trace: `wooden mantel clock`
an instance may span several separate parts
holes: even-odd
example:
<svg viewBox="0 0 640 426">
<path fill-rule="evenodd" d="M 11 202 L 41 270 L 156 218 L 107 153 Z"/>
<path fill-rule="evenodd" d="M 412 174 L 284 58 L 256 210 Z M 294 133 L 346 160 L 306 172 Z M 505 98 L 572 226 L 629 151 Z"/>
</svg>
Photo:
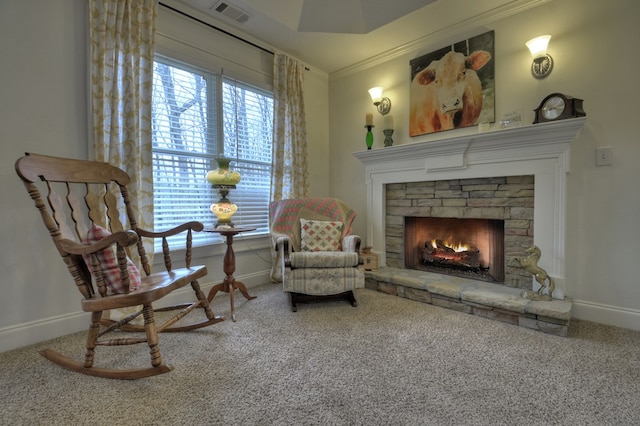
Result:
<svg viewBox="0 0 640 426">
<path fill-rule="evenodd" d="M 583 100 L 559 93 L 552 93 L 543 99 L 538 108 L 535 109 L 535 118 L 533 124 L 545 122 L 550 122 L 565 119 L 586 116 L 586 114 L 582 108 Z"/>
</svg>

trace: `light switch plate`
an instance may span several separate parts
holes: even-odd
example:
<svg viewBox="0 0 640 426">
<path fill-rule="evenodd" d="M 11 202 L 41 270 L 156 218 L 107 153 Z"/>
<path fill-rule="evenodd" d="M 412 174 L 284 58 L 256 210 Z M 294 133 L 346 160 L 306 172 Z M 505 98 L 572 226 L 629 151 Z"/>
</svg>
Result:
<svg viewBox="0 0 640 426">
<path fill-rule="evenodd" d="M 596 150 L 596 166 L 603 166 L 612 164 L 612 157 L 613 155 L 611 147 L 597 147 Z"/>
</svg>

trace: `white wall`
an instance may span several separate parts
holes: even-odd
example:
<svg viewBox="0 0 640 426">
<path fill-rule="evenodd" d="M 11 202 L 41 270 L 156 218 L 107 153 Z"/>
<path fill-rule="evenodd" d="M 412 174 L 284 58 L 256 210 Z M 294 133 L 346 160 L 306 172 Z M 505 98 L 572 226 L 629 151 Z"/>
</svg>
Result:
<svg viewBox="0 0 640 426">
<path fill-rule="evenodd" d="M 0 4 L 0 55 L 2 62 L 0 69 L 0 175 L 2 220 L 0 224 L 0 239 L 2 246 L 0 265 L 2 271 L 0 305 L 0 352 L 77 331 L 86 329 L 88 318 L 80 309 L 80 295 L 56 250 L 31 200 L 14 170 L 14 162 L 26 152 L 88 159 L 88 119 L 90 112 L 88 101 L 87 78 L 88 47 L 87 8 L 85 0 L 30 0 L 3 0 Z M 320 71 L 310 70 L 304 85 L 314 99 L 307 105 L 311 144 L 310 157 L 319 160 L 308 167 L 312 178 L 311 190 L 314 195 L 327 194 L 329 185 L 323 178 L 328 171 L 328 76 Z M 236 237 L 234 241 L 237 265 L 235 277 L 250 287 L 269 282 L 270 256 L 267 238 L 251 239 Z M 224 244 L 195 249 L 194 262 L 207 265 L 210 274 L 200 281 L 205 291 L 222 280 L 222 259 Z M 176 298 L 190 297 L 188 293 L 180 292 Z M 228 315 L 228 310 L 216 314 Z"/>
<path fill-rule="evenodd" d="M 0 221 L 2 252 L 0 267 L 2 271 L 2 296 L 0 300 L 0 346 L 4 349 L 34 341 L 33 334 L 39 334 L 33 326 L 23 333 L 16 333 L 14 328 L 47 319 L 52 323 L 63 316 L 79 311 L 79 294 L 68 281 L 68 274 L 43 226 L 31 201 L 14 170 L 14 162 L 26 151 L 83 158 L 87 156 L 87 132 L 86 53 L 85 2 L 81 0 L 61 2 L 40 1 L 38 6 L 17 0 L 0 2 L 0 56 L 3 64 L 0 68 L 0 160 L 2 221 Z M 37 338 L 57 335 L 55 327 L 47 327 Z"/>
<path fill-rule="evenodd" d="M 330 196 L 330 177 L 332 168 L 329 155 L 329 86 L 328 75 L 313 68 L 305 74 L 305 105 L 307 126 L 308 162 L 308 175 L 310 186 L 310 196 Z"/>
<path fill-rule="evenodd" d="M 640 60 L 635 53 L 640 36 L 637 18 L 640 14 L 640 3 L 634 0 L 616 0 L 609 2 L 594 0 L 555 0 L 518 14 L 497 20 L 487 17 L 478 22 L 437 32 L 416 46 L 404 47 L 388 54 L 390 61 L 375 57 L 370 62 L 330 76 L 330 134 L 331 194 L 350 201 L 359 214 L 354 225 L 357 232 L 365 236 L 366 217 L 364 167 L 351 153 L 365 149 L 364 114 L 374 112 L 375 148 L 383 149 L 382 116 L 375 112 L 367 92 L 371 86 L 382 85 L 393 104 L 391 111 L 395 124 L 394 144 L 405 144 L 451 136 L 476 129 L 460 129 L 439 134 L 412 138 L 408 137 L 409 60 L 456 41 L 490 30 L 495 30 L 496 118 L 513 109 L 523 109 L 527 124 L 533 121 L 533 110 L 548 93 L 559 92 L 583 99 L 587 118 L 586 126 L 572 145 L 571 171 L 568 177 L 567 270 L 567 295 L 574 300 L 573 317 L 640 330 L 640 292 L 635 245 L 640 239 L 640 191 L 637 184 L 640 159 L 639 128 L 634 115 L 640 90 L 635 71 L 640 65 Z M 536 35 L 552 34 L 549 51 L 556 63 L 551 75 L 543 80 L 535 80 L 530 73 L 531 58 L 523 43 Z M 595 147 L 612 146 L 614 162 L 612 166 L 595 167 Z M 447 2 L 438 2 L 436 7 L 447 8 Z"/>
</svg>

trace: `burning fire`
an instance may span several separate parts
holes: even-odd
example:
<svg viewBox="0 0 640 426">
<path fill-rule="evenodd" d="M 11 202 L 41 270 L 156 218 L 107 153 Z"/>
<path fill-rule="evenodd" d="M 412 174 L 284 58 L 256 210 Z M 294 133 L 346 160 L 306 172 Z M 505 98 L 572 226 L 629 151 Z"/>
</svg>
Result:
<svg viewBox="0 0 640 426">
<path fill-rule="evenodd" d="M 442 242 L 445 246 L 453 250 L 458 253 L 461 252 L 465 252 L 470 250 L 470 246 L 462 243 L 452 243 L 448 241 L 443 241 L 445 242 Z M 435 249 L 439 248 L 438 247 L 436 239 L 433 239 L 431 242 L 432 247 Z"/>
</svg>

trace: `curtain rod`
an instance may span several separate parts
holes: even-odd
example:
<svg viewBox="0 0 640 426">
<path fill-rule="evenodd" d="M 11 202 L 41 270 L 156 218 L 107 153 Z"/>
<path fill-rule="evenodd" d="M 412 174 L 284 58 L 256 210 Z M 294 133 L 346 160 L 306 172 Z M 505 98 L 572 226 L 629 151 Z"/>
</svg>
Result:
<svg viewBox="0 0 640 426">
<path fill-rule="evenodd" d="M 269 54 L 274 55 L 274 52 L 252 42 L 247 40 L 227 31 L 200 19 L 190 15 L 171 6 L 165 4 L 159 1 L 159 5 L 171 10 L 184 16 L 225 34 L 236 39 L 252 46 Z"/>
</svg>

